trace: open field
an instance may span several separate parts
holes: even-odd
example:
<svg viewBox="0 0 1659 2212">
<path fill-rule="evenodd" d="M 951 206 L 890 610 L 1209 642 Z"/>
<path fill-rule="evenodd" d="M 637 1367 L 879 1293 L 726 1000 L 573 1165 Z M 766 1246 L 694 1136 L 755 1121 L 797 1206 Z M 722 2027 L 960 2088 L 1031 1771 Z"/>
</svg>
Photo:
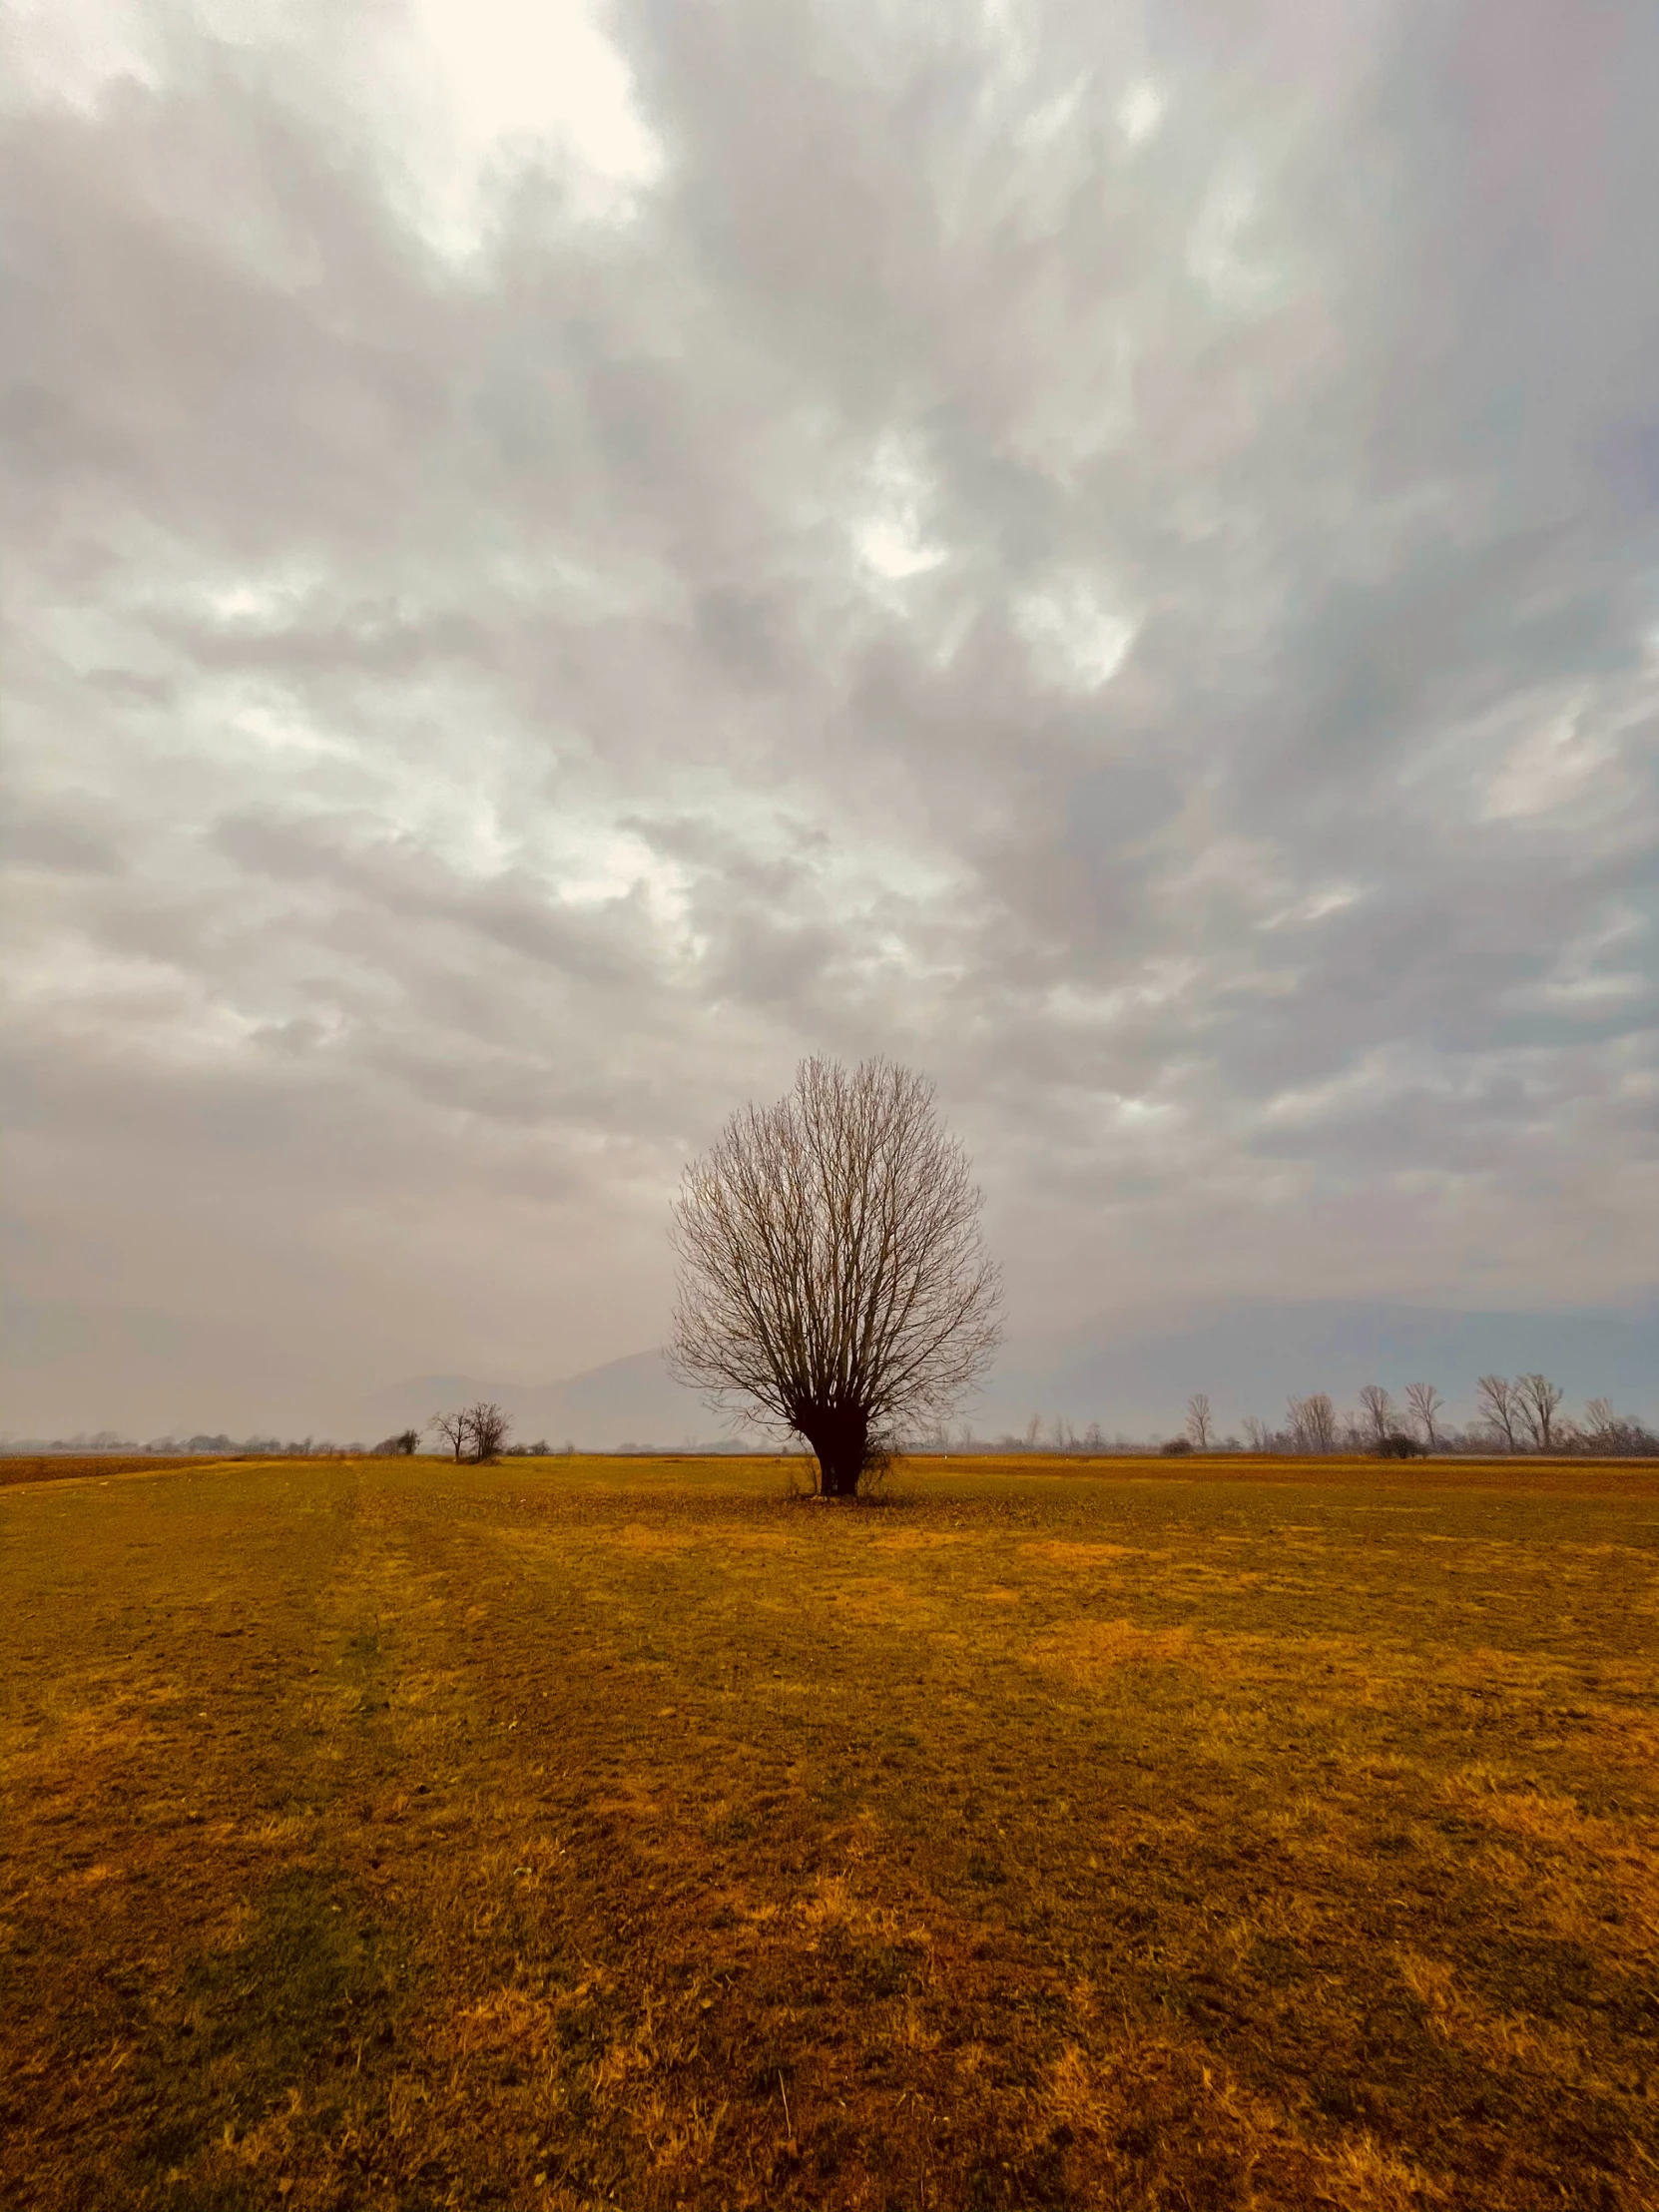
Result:
<svg viewBox="0 0 1659 2212">
<path fill-rule="evenodd" d="M 1466 1465 L 920 1462 L 875 1509 L 792 1502 L 781 1462 L 559 1459 L 470 1469 L 422 1460 L 193 1464 L 0 1487 L 0 2204 L 22 2208 L 859 2207 L 1307 2208 L 1636 2212 L 1659 2201 L 1659 1468 L 1633 1465 Z"/>
</svg>

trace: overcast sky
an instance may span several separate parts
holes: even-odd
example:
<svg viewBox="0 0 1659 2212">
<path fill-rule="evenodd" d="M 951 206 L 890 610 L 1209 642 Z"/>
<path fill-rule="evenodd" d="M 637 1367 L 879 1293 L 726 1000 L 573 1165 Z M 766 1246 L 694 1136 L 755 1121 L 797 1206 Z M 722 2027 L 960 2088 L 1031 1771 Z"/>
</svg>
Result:
<svg viewBox="0 0 1659 2212">
<path fill-rule="evenodd" d="M 803 1052 L 890 1053 L 927 1070 L 977 1162 L 1016 1337 L 1039 1341 L 1234 1297 L 1371 1296 L 1489 1308 L 1627 1301 L 1659 1279 L 1654 956 L 1659 681 L 1659 13 L 1649 0 L 1254 1 L 643 0 L 609 9 L 541 0 L 11 0 L 4 37 L 5 750 L 11 1068 L 7 1153 L 14 1384 L 4 1426 L 301 1419 L 307 1395 L 438 1368 L 539 1382 L 660 1341 L 668 1307 L 667 1202 L 684 1163 L 740 1101 L 781 1093 Z"/>
</svg>

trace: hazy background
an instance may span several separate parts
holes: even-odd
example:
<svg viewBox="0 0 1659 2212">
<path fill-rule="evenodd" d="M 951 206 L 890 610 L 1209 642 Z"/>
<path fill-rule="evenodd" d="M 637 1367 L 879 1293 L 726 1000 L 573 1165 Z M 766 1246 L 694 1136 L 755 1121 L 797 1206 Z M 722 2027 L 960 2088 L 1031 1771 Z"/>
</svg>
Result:
<svg viewBox="0 0 1659 2212">
<path fill-rule="evenodd" d="M 1463 1361 L 1560 1368 L 1572 1390 L 1659 1402 L 1654 931 L 1659 688 L 1659 14 L 1648 0 L 1082 5 L 497 0 L 11 0 L 1 37 L 8 1060 L 5 1429 L 326 1428 L 444 1376 L 541 1386 L 657 1345 L 668 1313 L 667 1200 L 683 1164 L 739 1101 L 781 1092 L 802 1052 L 889 1052 L 928 1070 L 976 1159 L 1009 1287 L 1010 1350 L 987 1408 L 1162 1421 L 1199 1385 L 1227 1420 L 1398 1359 L 1468 1404 Z"/>
</svg>

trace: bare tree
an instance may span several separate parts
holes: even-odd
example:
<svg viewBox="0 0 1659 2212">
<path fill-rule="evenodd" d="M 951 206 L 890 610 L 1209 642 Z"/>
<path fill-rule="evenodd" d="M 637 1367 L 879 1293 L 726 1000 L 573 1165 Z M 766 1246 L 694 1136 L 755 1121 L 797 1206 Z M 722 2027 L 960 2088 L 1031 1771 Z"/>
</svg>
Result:
<svg viewBox="0 0 1659 2212">
<path fill-rule="evenodd" d="M 420 1431 L 414 1428 L 407 1428 L 384 1439 L 373 1448 L 376 1455 L 413 1455 L 419 1447 Z"/>
<path fill-rule="evenodd" d="M 459 1464 L 467 1454 L 471 1441 L 471 1432 L 467 1412 L 458 1410 L 453 1412 L 439 1412 L 432 1415 L 426 1426 L 451 1448 L 454 1461 Z"/>
<path fill-rule="evenodd" d="M 1517 1377 L 1513 1388 L 1520 1416 L 1530 1436 L 1535 1449 L 1542 1453 L 1548 1453 L 1556 1443 L 1556 1413 L 1564 1394 L 1562 1389 L 1548 1381 L 1542 1374 L 1534 1373 Z"/>
<path fill-rule="evenodd" d="M 1513 1385 L 1502 1376 L 1490 1375 L 1478 1378 L 1476 1387 L 1477 1403 L 1484 1422 L 1492 1432 L 1502 1438 L 1505 1448 L 1512 1453 L 1518 1449 L 1517 1424 L 1520 1413 L 1520 1405 Z"/>
<path fill-rule="evenodd" d="M 1212 1430 L 1212 1412 L 1208 1393 L 1195 1391 L 1187 1400 L 1185 1432 L 1195 1450 L 1204 1451 L 1209 1448 Z"/>
<path fill-rule="evenodd" d="M 1305 1401 L 1311 1446 L 1316 1452 L 1332 1452 L 1337 1446 L 1337 1417 L 1335 1408 L 1329 1395 L 1321 1390 L 1310 1394 Z"/>
<path fill-rule="evenodd" d="M 1367 1441 L 1375 1447 L 1380 1447 L 1396 1426 L 1393 1403 L 1389 1392 L 1381 1384 L 1369 1383 L 1361 1388 L 1359 1395 Z"/>
<path fill-rule="evenodd" d="M 479 1400 L 467 1408 L 461 1418 L 466 1423 L 471 1457 L 477 1462 L 488 1462 L 500 1456 L 510 1430 L 510 1419 L 495 1402 Z"/>
<path fill-rule="evenodd" d="M 989 1363 L 999 1339 L 1000 1280 L 979 1239 L 980 1198 L 962 1148 L 939 1125 L 932 1086 L 918 1075 L 877 1058 L 852 1069 L 815 1057 L 802 1064 L 791 1092 L 773 1108 L 747 1107 L 730 1120 L 710 1151 L 688 1169 L 675 1209 L 674 1237 L 681 1268 L 670 1358 L 674 1372 L 719 1406 L 740 1405 L 749 1419 L 805 1437 L 818 1458 L 822 1496 L 852 1497 L 868 1459 L 900 1431 L 945 1413 Z"/>
<path fill-rule="evenodd" d="M 1265 1422 L 1255 1415 L 1245 1417 L 1243 1424 L 1247 1446 L 1251 1451 L 1265 1453 L 1272 1448 L 1272 1433 Z"/>
<path fill-rule="evenodd" d="M 494 1401 L 477 1400 L 462 1409 L 434 1414 L 426 1425 L 450 1447 L 455 1462 L 492 1460 L 500 1456 L 510 1430 L 510 1419 Z"/>
<path fill-rule="evenodd" d="M 1445 1402 L 1432 1383 L 1417 1382 L 1406 1385 L 1404 1395 L 1410 1418 L 1416 1423 L 1422 1442 L 1428 1451 L 1436 1450 L 1438 1443 L 1436 1417 Z"/>
<path fill-rule="evenodd" d="M 1293 1445 L 1296 1451 L 1317 1454 L 1329 1454 L 1337 1448 L 1338 1416 L 1329 1393 L 1317 1390 L 1304 1397 L 1292 1397 L 1287 1401 Z"/>
</svg>

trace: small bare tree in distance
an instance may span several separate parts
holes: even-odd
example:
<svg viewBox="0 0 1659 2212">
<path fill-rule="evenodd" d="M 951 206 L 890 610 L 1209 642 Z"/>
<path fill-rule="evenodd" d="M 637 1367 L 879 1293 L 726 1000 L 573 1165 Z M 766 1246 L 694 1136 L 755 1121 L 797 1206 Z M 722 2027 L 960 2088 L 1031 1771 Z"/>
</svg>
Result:
<svg viewBox="0 0 1659 2212">
<path fill-rule="evenodd" d="M 451 1449 L 456 1464 L 462 1461 L 470 1444 L 471 1434 L 467 1413 L 458 1410 L 453 1412 L 440 1412 L 433 1415 L 426 1425 Z"/>
<path fill-rule="evenodd" d="M 1417 1425 L 1425 1448 L 1433 1452 L 1439 1445 L 1435 1418 L 1445 1402 L 1432 1383 L 1418 1382 L 1407 1384 L 1404 1393 L 1409 1415 Z"/>
<path fill-rule="evenodd" d="M 1564 1394 L 1562 1389 L 1548 1381 L 1542 1374 L 1534 1373 L 1517 1378 L 1512 1387 L 1521 1418 L 1536 1450 L 1548 1453 L 1556 1443 L 1555 1416 Z"/>
<path fill-rule="evenodd" d="M 852 1069 L 817 1056 L 802 1063 L 790 1094 L 771 1108 L 750 1106 L 733 1115 L 711 1149 L 688 1169 L 675 1208 L 673 1234 L 681 1269 L 669 1361 L 675 1373 L 717 1405 L 740 1405 L 749 1419 L 804 1437 L 818 1458 L 823 1497 L 853 1497 L 867 1463 L 908 1428 L 942 1416 L 982 1372 L 999 1342 L 1000 1279 L 979 1238 L 980 1199 L 963 1150 L 939 1125 L 933 1088 L 924 1078 L 880 1058 Z"/>
<path fill-rule="evenodd" d="M 1395 1426 L 1394 1408 L 1389 1392 L 1382 1385 L 1370 1383 L 1361 1388 L 1359 1395 L 1366 1431 L 1370 1442 L 1379 1449 Z"/>
<path fill-rule="evenodd" d="M 1518 1448 L 1517 1425 L 1520 1408 L 1513 1385 L 1503 1376 L 1487 1375 L 1477 1380 L 1477 1402 L 1485 1424 L 1503 1439 L 1506 1449 L 1513 1454 Z"/>
<path fill-rule="evenodd" d="M 1185 1432 L 1195 1450 L 1204 1451 L 1209 1448 L 1212 1429 L 1212 1414 L 1210 1401 L 1207 1393 L 1200 1391 L 1192 1394 L 1187 1401 Z"/>
<path fill-rule="evenodd" d="M 1303 1397 L 1291 1397 L 1287 1403 L 1294 1450 L 1326 1456 L 1337 1449 L 1338 1417 L 1331 1397 L 1324 1391 L 1314 1391 Z"/>
<path fill-rule="evenodd" d="M 500 1456 L 510 1429 L 510 1421 L 499 1405 L 491 1401 L 478 1400 L 469 1406 L 461 1417 L 466 1424 L 471 1456 L 478 1462 L 488 1462 Z"/>
</svg>

